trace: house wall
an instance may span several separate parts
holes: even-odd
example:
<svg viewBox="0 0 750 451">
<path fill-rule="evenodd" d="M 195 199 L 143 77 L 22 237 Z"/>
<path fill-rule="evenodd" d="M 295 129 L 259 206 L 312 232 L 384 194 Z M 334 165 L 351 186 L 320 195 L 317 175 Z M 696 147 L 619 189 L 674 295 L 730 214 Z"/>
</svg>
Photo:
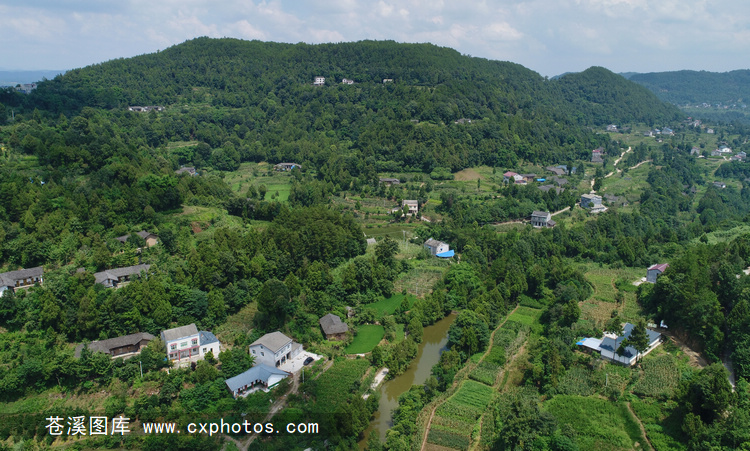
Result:
<svg viewBox="0 0 750 451">
<path fill-rule="evenodd" d="M 188 337 L 183 337 L 179 339 L 166 342 L 167 353 L 170 360 L 180 360 L 200 355 L 199 339 L 199 335 L 195 334 Z"/>
<path fill-rule="evenodd" d="M 207 344 L 200 346 L 200 356 L 203 357 L 210 352 L 212 352 L 214 357 L 218 358 L 220 350 L 220 344 L 218 341 L 213 343 Z"/>
<path fill-rule="evenodd" d="M 656 269 L 652 269 L 647 271 L 647 282 L 652 283 L 656 283 L 657 279 L 657 278 L 661 273 L 662 272 Z"/>
<path fill-rule="evenodd" d="M 277 362 L 282 363 L 281 361 L 292 351 L 292 341 L 279 350 L 278 352 L 274 353 L 264 346 L 259 344 L 254 346 L 250 346 L 250 354 L 255 357 L 257 363 L 262 363 L 273 367 L 277 366 Z"/>
</svg>

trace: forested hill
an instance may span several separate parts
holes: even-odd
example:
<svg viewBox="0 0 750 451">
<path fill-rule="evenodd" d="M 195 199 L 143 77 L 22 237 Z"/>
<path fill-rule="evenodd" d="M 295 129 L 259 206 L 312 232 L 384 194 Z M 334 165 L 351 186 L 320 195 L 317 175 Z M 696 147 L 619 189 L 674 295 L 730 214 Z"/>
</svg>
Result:
<svg viewBox="0 0 750 451">
<path fill-rule="evenodd" d="M 722 73 L 683 70 L 683 71 L 635 74 L 628 79 L 644 86 L 656 94 L 661 100 L 678 105 L 699 105 L 703 103 L 718 104 L 746 103 L 750 98 L 750 70 L 738 70 Z"/>
<path fill-rule="evenodd" d="M 580 73 L 567 74 L 553 81 L 553 84 L 557 86 L 578 116 L 596 125 L 630 123 L 634 117 L 648 124 L 656 124 L 667 119 L 676 120 L 680 115 L 679 110 L 672 105 L 662 104 L 652 92 L 627 80 L 621 76 L 601 67 L 592 67 Z"/>
<path fill-rule="evenodd" d="M 457 170 L 478 165 L 514 167 L 519 158 L 537 163 L 589 160 L 591 149 L 608 144 L 609 137 L 593 133 L 588 127 L 611 123 L 670 123 L 680 114 L 636 85 L 601 68 L 551 81 L 520 65 L 465 56 L 453 50 L 428 44 L 400 44 L 388 41 L 312 45 L 198 38 L 153 54 L 115 60 L 72 71 L 41 84 L 32 94 L 0 93 L 0 102 L 14 109 L 16 116 L 39 114 L 54 122 L 67 116 L 83 131 L 103 114 L 153 149 L 175 141 L 201 142 L 210 146 L 197 154 L 180 155 L 178 163 L 232 170 L 242 161 L 296 161 L 318 170 L 327 164 L 331 170 L 357 176 L 361 173 L 406 170 L 432 172 L 436 167 Z M 53 144 L 43 133 L 30 132 L 41 144 L 28 138 L 26 152 L 37 155 L 44 163 L 60 168 L 74 161 L 76 152 L 48 153 Z M 126 107 L 134 105 L 164 105 L 167 111 L 148 120 L 138 119 Z M 111 147 L 96 145 L 89 147 L 88 169 L 94 169 L 111 156 Z M 78 129 L 65 139 L 68 146 L 81 146 Z M 325 77 L 325 86 L 312 86 L 315 76 Z M 15 139 L 20 142 L 29 131 L 19 130 Z M 337 161 L 332 161 L 330 149 L 335 148 Z M 342 84 L 343 77 L 354 81 L 353 85 Z"/>
</svg>

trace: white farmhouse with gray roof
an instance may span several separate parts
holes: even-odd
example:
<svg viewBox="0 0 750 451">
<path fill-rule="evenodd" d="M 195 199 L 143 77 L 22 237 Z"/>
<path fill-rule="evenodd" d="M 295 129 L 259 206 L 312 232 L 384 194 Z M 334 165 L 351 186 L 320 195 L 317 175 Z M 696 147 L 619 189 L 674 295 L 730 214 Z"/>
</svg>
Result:
<svg viewBox="0 0 750 451">
<path fill-rule="evenodd" d="M 43 268 L 39 266 L 37 267 L 7 272 L 0 274 L 0 297 L 6 289 L 14 290 L 20 288 L 27 288 L 32 286 L 37 283 L 42 284 L 43 280 Z"/>
<path fill-rule="evenodd" d="M 290 373 L 271 366 L 263 364 L 259 364 L 240 374 L 225 381 L 227 387 L 235 398 L 250 390 L 259 386 L 265 388 L 271 388 L 290 375 Z"/>
<path fill-rule="evenodd" d="M 576 343 L 584 348 L 599 352 L 603 358 L 620 363 L 627 366 L 631 366 L 635 363 L 638 356 L 643 356 L 647 354 L 661 343 L 663 336 L 659 333 L 646 328 L 648 339 L 648 348 L 640 355 L 633 346 L 626 346 L 622 355 L 616 353 L 625 340 L 629 338 L 635 326 L 630 323 L 626 323 L 623 328 L 623 335 L 619 336 L 612 334 L 606 334 L 602 339 L 592 338 L 586 338 Z"/>
<path fill-rule="evenodd" d="M 249 347 L 249 352 L 255 359 L 255 363 L 264 364 L 273 367 L 278 367 L 288 360 L 293 358 L 299 354 L 302 350 L 302 345 L 295 342 L 290 338 L 278 331 L 266 334 L 254 342 Z"/>
<path fill-rule="evenodd" d="M 220 351 L 220 344 L 215 335 L 207 331 L 199 331 L 194 323 L 187 325 L 167 330 L 161 332 L 161 337 L 165 344 L 170 361 L 180 361 L 188 359 L 198 360 L 202 360 L 208 352 L 212 352 L 217 358 Z"/>
<path fill-rule="evenodd" d="M 124 285 L 131 281 L 131 279 L 140 274 L 149 270 L 150 265 L 146 264 L 143 264 L 120 268 L 111 269 L 95 273 L 95 282 L 109 288 L 115 288 L 119 286 Z"/>
<path fill-rule="evenodd" d="M 425 242 L 424 247 L 428 249 L 433 256 L 442 253 L 449 251 L 449 246 L 447 243 L 430 238 Z"/>
</svg>

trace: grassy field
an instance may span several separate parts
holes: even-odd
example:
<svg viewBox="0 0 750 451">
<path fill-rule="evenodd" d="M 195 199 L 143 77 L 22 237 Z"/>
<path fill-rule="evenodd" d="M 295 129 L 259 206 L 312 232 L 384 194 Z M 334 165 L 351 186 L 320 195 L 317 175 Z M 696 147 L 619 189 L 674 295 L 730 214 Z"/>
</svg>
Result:
<svg viewBox="0 0 750 451">
<path fill-rule="evenodd" d="M 411 307 L 416 299 L 413 295 L 396 294 L 391 296 L 390 298 L 385 298 L 370 304 L 365 304 L 365 308 L 374 309 L 377 313 L 378 316 L 393 314 L 406 297 L 409 303 L 409 307 Z"/>
<path fill-rule="evenodd" d="M 357 333 L 352 342 L 344 351 L 348 354 L 360 354 L 369 352 L 384 338 L 384 328 L 380 325 L 364 325 L 357 327 L 356 332 Z"/>
<path fill-rule="evenodd" d="M 645 276 L 645 269 L 637 268 L 610 268 L 606 266 L 601 267 L 592 263 L 585 266 L 585 277 L 592 284 L 594 291 L 591 297 L 580 304 L 582 319 L 590 321 L 601 326 L 610 318 L 613 310 L 617 310 L 626 321 L 635 322 L 641 317 L 641 310 L 636 300 L 635 287 L 631 291 L 629 283 L 640 279 Z M 615 295 L 619 291 L 614 284 L 621 279 L 628 281 L 628 291 L 622 291 L 625 301 L 619 305 L 615 302 Z"/>
<path fill-rule="evenodd" d="M 581 451 L 620 450 L 628 450 L 646 448 L 647 444 L 634 417 L 630 414 L 625 403 L 613 403 L 607 400 L 596 397 L 588 397 L 565 395 L 558 395 L 545 402 L 544 409 L 553 414 L 561 426 L 567 424 L 577 432 L 576 441 Z"/>
<path fill-rule="evenodd" d="M 721 231 L 717 231 L 711 232 L 706 235 L 708 239 L 708 244 L 713 245 L 722 242 L 727 242 L 731 241 L 740 236 L 750 233 L 750 225 L 741 225 L 730 229 Z M 699 243 L 700 238 L 696 238 L 691 241 L 695 244 Z"/>
<path fill-rule="evenodd" d="M 537 309 L 526 307 L 521 306 L 512 314 L 508 318 L 509 321 L 514 321 L 526 325 L 530 326 L 538 322 L 538 320 L 542 313 L 542 309 Z"/>
<path fill-rule="evenodd" d="M 273 170 L 273 166 L 268 163 L 263 162 L 261 163 L 242 163 L 238 170 L 226 173 L 225 180 L 232 190 L 243 195 L 251 185 L 257 188 L 261 185 L 265 185 L 267 190 L 265 198 L 267 200 L 275 199 L 284 202 L 288 200 L 293 178 L 289 172 L 279 172 Z"/>
</svg>

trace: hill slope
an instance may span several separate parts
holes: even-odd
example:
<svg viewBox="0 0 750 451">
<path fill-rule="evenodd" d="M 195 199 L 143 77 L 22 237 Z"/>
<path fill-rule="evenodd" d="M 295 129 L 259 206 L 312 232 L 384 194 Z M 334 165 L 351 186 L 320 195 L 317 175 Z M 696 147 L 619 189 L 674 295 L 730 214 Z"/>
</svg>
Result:
<svg viewBox="0 0 750 451">
<path fill-rule="evenodd" d="M 153 54 L 111 61 L 72 71 L 40 85 L 36 91 L 21 100 L 28 112 L 36 108 L 54 118 L 60 114 L 92 116 L 86 107 L 110 110 L 126 129 L 133 129 L 128 105 L 166 105 L 168 111 L 143 123 L 143 139 L 154 148 L 172 141 L 200 141 L 211 146 L 197 155 L 180 155 L 180 164 L 208 165 L 230 170 L 242 161 L 272 161 L 295 160 L 319 169 L 328 163 L 331 171 L 361 174 L 368 166 L 378 172 L 412 170 L 430 172 L 438 166 L 457 170 L 475 165 L 514 166 L 518 158 L 541 163 L 588 159 L 590 150 L 606 143 L 609 138 L 592 133 L 587 127 L 612 122 L 668 121 L 678 115 L 640 87 L 600 68 L 550 81 L 517 64 L 462 56 L 457 51 L 428 44 L 402 44 L 370 41 L 318 45 L 198 38 Z M 324 86 L 311 85 L 315 76 L 327 77 Z M 342 78 L 353 79 L 354 85 L 341 84 Z M 101 146 L 89 150 L 94 157 Z"/>
<path fill-rule="evenodd" d="M 630 77 L 631 80 L 646 87 L 657 95 L 661 100 L 678 105 L 707 103 L 712 104 L 720 103 L 727 104 L 738 102 L 747 102 L 750 98 L 750 70 L 739 70 L 723 73 L 718 73 L 703 71 L 691 71 L 686 70 L 680 71 L 655 73 L 635 74 Z"/>
<path fill-rule="evenodd" d="M 601 67 L 592 67 L 580 73 L 568 74 L 554 81 L 567 101 L 572 105 L 574 110 L 588 121 L 596 125 L 603 125 L 611 123 L 618 124 L 631 122 L 634 118 L 651 125 L 659 123 L 666 123 L 677 120 L 681 114 L 678 109 L 670 105 L 662 104 L 655 95 L 648 90 L 629 81 L 621 76 Z"/>
</svg>

